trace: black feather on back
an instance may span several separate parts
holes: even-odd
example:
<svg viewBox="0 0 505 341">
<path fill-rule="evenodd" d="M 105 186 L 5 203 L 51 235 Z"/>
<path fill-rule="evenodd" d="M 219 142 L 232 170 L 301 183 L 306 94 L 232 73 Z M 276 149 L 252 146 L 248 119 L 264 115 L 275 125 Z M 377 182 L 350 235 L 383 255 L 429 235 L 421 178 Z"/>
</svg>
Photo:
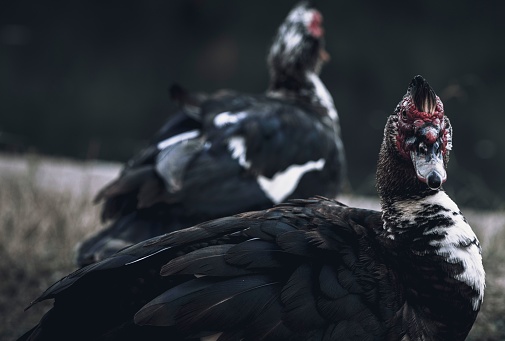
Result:
<svg viewBox="0 0 505 341">
<path fill-rule="evenodd" d="M 281 25 L 272 45 L 267 61 L 271 74 L 270 84 L 264 93 L 252 95 L 230 90 L 221 90 L 211 94 L 192 93 L 175 84 L 170 90 L 171 97 L 179 106 L 179 110 L 158 131 L 145 149 L 128 161 L 120 175 L 97 194 L 95 202 L 103 202 L 102 221 L 113 220 L 106 229 L 90 237 L 79 245 L 77 258 L 78 265 L 82 266 L 104 258 L 124 247 L 157 235 L 188 227 L 204 221 L 248 211 L 267 209 L 278 203 L 294 198 L 307 198 L 314 195 L 334 197 L 340 192 L 345 180 L 345 161 L 337 115 L 331 96 L 318 77 L 324 58 L 324 35 L 311 34 L 310 27 L 314 22 L 322 32 L 320 13 L 306 1 L 295 5 Z M 143 232 L 136 231 L 142 225 Z"/>
</svg>

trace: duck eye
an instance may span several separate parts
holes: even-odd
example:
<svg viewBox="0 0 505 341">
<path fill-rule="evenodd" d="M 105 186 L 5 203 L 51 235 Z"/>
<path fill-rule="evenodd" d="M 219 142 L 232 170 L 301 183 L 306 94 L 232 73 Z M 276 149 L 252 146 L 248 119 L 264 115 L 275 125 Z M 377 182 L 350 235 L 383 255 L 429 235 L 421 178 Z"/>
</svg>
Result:
<svg viewBox="0 0 505 341">
<path fill-rule="evenodd" d="M 407 117 L 407 115 L 406 110 L 402 110 L 401 115 L 402 119 L 406 119 Z"/>
</svg>

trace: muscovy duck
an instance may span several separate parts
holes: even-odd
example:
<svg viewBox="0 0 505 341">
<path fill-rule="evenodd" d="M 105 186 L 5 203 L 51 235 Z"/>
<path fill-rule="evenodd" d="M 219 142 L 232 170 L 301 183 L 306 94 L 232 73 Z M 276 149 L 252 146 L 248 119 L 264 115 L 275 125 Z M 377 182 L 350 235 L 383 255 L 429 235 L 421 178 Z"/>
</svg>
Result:
<svg viewBox="0 0 505 341">
<path fill-rule="evenodd" d="M 315 195 L 334 197 L 339 193 L 345 173 L 345 160 L 337 113 L 332 98 L 318 75 L 328 56 L 325 50 L 321 14 L 305 1 L 295 6 L 280 27 L 268 55 L 271 83 L 265 95 L 251 95 L 230 91 L 219 91 L 211 95 L 189 93 L 178 87 L 172 88 L 172 95 L 182 106 L 180 111 L 168 121 L 145 150 L 128 162 L 118 178 L 99 192 L 95 201 L 104 201 L 102 220 L 114 220 L 110 226 L 90 237 L 77 247 L 77 264 L 81 266 L 97 261 L 127 246 L 167 232 L 191 226 L 203 221 L 247 211 L 265 209 L 290 198 L 305 198 Z"/>
<path fill-rule="evenodd" d="M 76 340 L 175 340 L 215 338 L 225 340 L 464 340 L 473 324 L 483 300 L 485 279 L 479 242 L 459 209 L 441 187 L 446 179 L 446 168 L 452 144 L 452 130 L 441 101 L 421 75 L 412 80 L 407 92 L 387 121 L 378 161 L 377 186 L 382 208 L 382 212 L 348 207 L 334 200 L 318 197 L 288 201 L 270 209 L 225 217 L 151 239 L 125 249 L 102 261 L 83 268 L 60 280 L 33 302 L 55 299 L 54 307 L 21 340 L 71 339 Z"/>
</svg>

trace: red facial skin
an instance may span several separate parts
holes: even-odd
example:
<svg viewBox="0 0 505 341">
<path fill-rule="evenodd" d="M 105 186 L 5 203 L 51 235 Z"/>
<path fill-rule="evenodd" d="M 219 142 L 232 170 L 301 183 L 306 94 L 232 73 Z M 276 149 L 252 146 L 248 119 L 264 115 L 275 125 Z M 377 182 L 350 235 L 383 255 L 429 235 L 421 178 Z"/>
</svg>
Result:
<svg viewBox="0 0 505 341">
<path fill-rule="evenodd" d="M 321 37 L 324 33 L 324 29 L 322 27 L 323 18 L 320 12 L 316 10 L 313 11 L 313 16 L 308 28 L 309 33 L 314 37 L 317 38 Z"/>
<path fill-rule="evenodd" d="M 427 144 L 434 144 L 441 136 L 441 149 L 444 156 L 447 150 L 448 131 L 445 129 L 444 120 L 444 112 L 443 105 L 439 97 L 436 95 L 436 107 L 433 113 L 420 111 L 417 109 L 411 96 L 406 96 L 397 107 L 398 123 L 398 133 L 396 137 L 397 148 L 401 155 L 406 159 L 410 159 L 410 152 L 414 150 L 415 146 L 414 141 L 408 138 L 415 136 L 419 129 L 429 122 L 435 129 L 425 129 L 424 142 Z"/>
</svg>

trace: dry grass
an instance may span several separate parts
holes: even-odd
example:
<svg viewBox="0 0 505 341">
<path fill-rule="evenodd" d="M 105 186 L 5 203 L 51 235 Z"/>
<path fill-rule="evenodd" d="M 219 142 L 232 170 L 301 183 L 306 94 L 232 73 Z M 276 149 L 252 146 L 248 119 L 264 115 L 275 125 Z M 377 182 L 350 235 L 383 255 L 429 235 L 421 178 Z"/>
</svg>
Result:
<svg viewBox="0 0 505 341">
<path fill-rule="evenodd" d="M 41 305 L 23 315 L 23 308 L 51 283 L 72 269 L 72 249 L 75 241 L 83 237 L 84 233 L 91 225 L 95 224 L 93 210 L 85 200 L 65 194 L 50 194 L 29 185 L 29 179 L 22 177 L 2 177 L 0 184 L 1 189 L 0 196 L 1 207 L 0 212 L 1 233 L 0 238 L 0 270 L 3 276 L 0 286 L 0 313 L 3 317 L 5 329 L 0 331 L 0 339 L 10 338 L 27 329 L 29 325 L 37 321 L 46 305 Z"/>
<path fill-rule="evenodd" d="M 40 160 L 36 158 L 21 160 L 14 158 L 2 159 L 0 170 L 0 272 L 2 276 L 0 283 L 0 315 L 2 319 L 0 326 L 0 340 L 6 340 L 15 338 L 35 324 L 50 305 L 50 301 L 39 304 L 24 312 L 26 306 L 51 284 L 74 269 L 73 262 L 73 249 L 77 241 L 81 239 L 88 233 L 100 227 L 97 208 L 91 204 L 89 188 L 94 187 L 82 176 L 91 173 L 85 170 L 81 173 L 71 172 L 76 167 L 72 163 L 54 161 L 42 164 Z M 48 177 L 48 165 L 58 165 L 67 170 Z M 74 177 L 74 189 L 70 190 L 56 184 L 72 183 L 69 175 Z"/>
<path fill-rule="evenodd" d="M 475 324 L 467 340 L 478 341 L 501 341 L 505 340 L 505 261 L 505 229 L 503 223 L 503 219 L 501 219 L 501 229 L 496 233 L 484 239 L 483 244 L 483 260 L 486 273 L 486 288 L 484 302 Z"/>
<path fill-rule="evenodd" d="M 32 157 L 24 159 L 0 156 L 0 272 L 2 276 L 0 283 L 0 315 L 3 323 L 0 324 L 0 340 L 14 339 L 35 324 L 52 303 L 47 301 L 39 304 L 24 312 L 24 307 L 52 283 L 74 269 L 73 262 L 73 247 L 85 235 L 99 228 L 98 209 L 91 204 L 91 197 L 99 187 L 114 176 L 118 170 L 118 165 L 80 163 L 61 160 L 51 160 Z M 484 212 L 463 210 L 469 221 L 477 232 L 484 248 L 484 260 L 487 273 L 487 287 L 485 301 L 476 323 L 468 340 L 505 340 L 505 293 L 505 212 Z M 344 197 L 340 199 L 347 204 L 371 208 L 377 208 L 377 201 L 364 198 Z"/>
</svg>

